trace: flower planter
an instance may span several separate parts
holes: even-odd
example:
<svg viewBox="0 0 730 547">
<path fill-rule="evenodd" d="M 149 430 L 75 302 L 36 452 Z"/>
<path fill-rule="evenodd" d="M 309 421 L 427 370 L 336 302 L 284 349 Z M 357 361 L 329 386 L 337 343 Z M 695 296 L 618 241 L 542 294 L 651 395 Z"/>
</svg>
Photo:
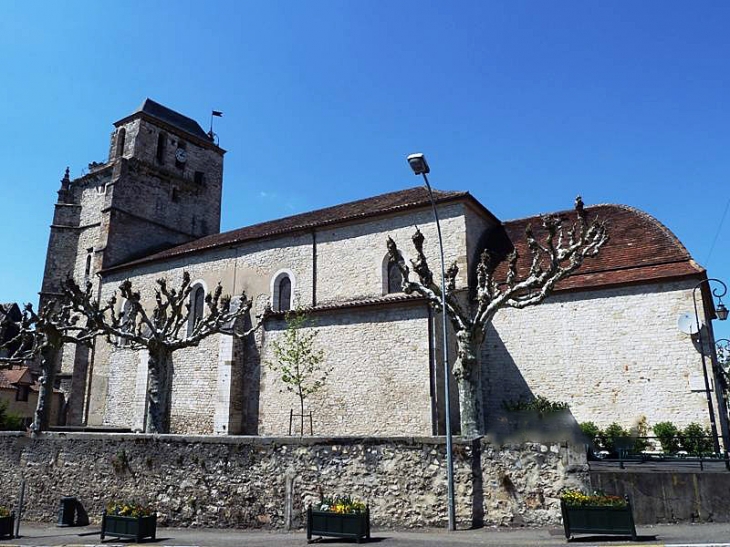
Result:
<svg viewBox="0 0 730 547">
<path fill-rule="evenodd" d="M 155 539 L 156 535 L 156 515 L 137 517 L 110 515 L 105 512 L 102 517 L 101 537 L 102 542 L 107 535 L 119 538 L 131 538 L 138 542 L 145 538 Z"/>
<path fill-rule="evenodd" d="M 5 517 L 0 517 L 0 538 L 7 536 L 11 539 L 13 537 L 14 515 L 12 514 Z"/>
<path fill-rule="evenodd" d="M 625 507 L 605 506 L 569 506 L 561 499 L 561 509 L 566 539 L 570 540 L 575 533 L 594 534 L 630 535 L 635 542 L 637 538 L 631 505 L 627 498 L 627 503 Z"/>
<path fill-rule="evenodd" d="M 369 508 L 366 508 L 364 512 L 360 513 L 338 513 L 312 510 L 310 505 L 307 511 L 307 539 L 310 543 L 312 536 L 325 536 L 355 539 L 358 544 L 362 539 L 370 539 L 370 531 Z"/>
</svg>

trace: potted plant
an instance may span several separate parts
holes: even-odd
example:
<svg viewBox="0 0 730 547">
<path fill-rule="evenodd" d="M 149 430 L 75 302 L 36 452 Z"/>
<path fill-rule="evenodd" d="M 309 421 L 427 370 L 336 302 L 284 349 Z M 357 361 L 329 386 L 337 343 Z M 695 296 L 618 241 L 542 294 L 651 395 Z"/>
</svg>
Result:
<svg viewBox="0 0 730 547">
<path fill-rule="evenodd" d="M 348 538 L 355 539 L 358 544 L 363 538 L 370 539 L 370 528 L 369 509 L 367 505 L 348 496 L 343 497 L 329 498 L 323 497 L 319 504 L 309 506 L 307 510 L 307 539 L 310 543 L 313 535 Z"/>
<path fill-rule="evenodd" d="M 107 535 L 119 538 L 133 538 L 137 543 L 145 538 L 156 539 L 156 511 L 149 507 L 134 503 L 111 502 L 107 506 L 102 516 L 101 537 L 102 542 Z"/>
<path fill-rule="evenodd" d="M 575 533 L 598 534 L 609 534 L 630 535 L 632 540 L 636 541 L 636 532 L 631 505 L 628 496 L 624 497 L 595 492 L 591 494 L 586 494 L 579 491 L 570 490 L 563 493 L 560 498 L 563 523 L 566 538 L 570 540 Z"/>
<path fill-rule="evenodd" d="M 13 533 L 14 517 L 13 513 L 5 506 L 0 505 L 0 537 L 8 536 L 11 538 L 13 537 Z"/>
</svg>

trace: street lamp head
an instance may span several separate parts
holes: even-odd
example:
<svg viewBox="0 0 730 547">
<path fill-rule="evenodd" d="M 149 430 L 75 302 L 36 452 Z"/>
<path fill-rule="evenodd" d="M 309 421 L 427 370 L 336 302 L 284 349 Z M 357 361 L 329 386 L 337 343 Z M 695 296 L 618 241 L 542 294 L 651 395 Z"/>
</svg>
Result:
<svg viewBox="0 0 730 547">
<path fill-rule="evenodd" d="M 715 311 L 716 311 L 717 318 L 722 321 L 726 320 L 728 316 L 728 310 L 724 304 L 720 301 Z"/>
<path fill-rule="evenodd" d="M 430 169 L 423 153 L 416 153 L 408 156 L 407 160 L 413 171 L 415 175 L 424 175 L 430 173 Z"/>
</svg>

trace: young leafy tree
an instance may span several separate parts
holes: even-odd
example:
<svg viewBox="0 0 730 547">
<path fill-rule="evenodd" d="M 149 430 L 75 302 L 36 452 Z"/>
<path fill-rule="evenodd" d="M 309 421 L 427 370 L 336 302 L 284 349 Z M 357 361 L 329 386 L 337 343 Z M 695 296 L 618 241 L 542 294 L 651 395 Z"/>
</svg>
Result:
<svg viewBox="0 0 730 547">
<path fill-rule="evenodd" d="M 68 343 L 90 345 L 97 333 L 86 325 L 80 323 L 79 318 L 73 314 L 72 307 L 68 302 L 58 303 L 52 300 L 43 305 L 38 314 L 34 313 L 32 304 L 26 304 L 20 321 L 16 323 L 16 335 L 0 346 L 0 350 L 6 349 L 5 355 L 0 358 L 0 365 L 11 366 L 15 364 L 22 364 L 39 359 L 41 371 L 39 394 L 33 422 L 31 426 L 31 433 L 35 435 L 40 432 L 47 430 L 49 422 L 49 412 L 56 371 L 56 357 L 63 344 Z"/>
<path fill-rule="evenodd" d="M 575 204 L 576 221 L 565 230 L 562 219 L 555 216 L 544 216 L 541 223 L 544 237 L 538 238 L 529 225 L 526 229 L 526 238 L 531 258 L 529 272 L 517 272 L 518 254 L 515 249 L 507 256 L 507 270 L 505 279 L 495 280 L 496 262 L 487 249 L 482 252 L 476 271 L 477 284 L 475 288 L 476 298 L 474 302 L 465 302 L 459 298 L 461 290 L 456 289 L 455 284 L 458 268 L 455 262 L 446 272 L 446 312 L 456 334 L 458 353 L 452 369 L 458 385 L 462 435 L 475 436 L 483 433 L 484 423 L 482 413 L 480 366 L 478 354 L 489 324 L 499 310 L 506 307 L 520 309 L 541 303 L 552 291 L 557 283 L 577 270 L 587 257 L 595 257 L 609 238 L 605 224 L 596 219 L 588 223 L 582 200 L 579 195 Z M 403 279 L 402 289 L 406 294 L 417 293 L 427 298 L 435 309 L 440 310 L 442 294 L 440 284 L 436 283 L 423 251 L 424 237 L 418 229 L 412 239 L 418 258 L 410 261 L 419 281 L 409 281 L 409 269 L 399 252 L 395 243 L 389 236 L 387 243 L 390 261 L 397 263 Z"/>
<path fill-rule="evenodd" d="M 220 284 L 205 297 L 206 310 L 189 332 L 187 328 L 190 311 L 189 299 L 192 288 L 189 273 L 185 271 L 179 289 L 169 288 L 165 279 L 158 279 L 153 310 L 149 314 L 145 309 L 139 292 L 134 290 L 131 282 L 127 279 L 119 287 L 120 294 L 127 302 L 123 309 L 118 309 L 116 291 L 103 306 L 93 298 L 91 283 L 83 290 L 71 279 L 64 284 L 64 295 L 72 312 L 85 319 L 90 331 L 103 336 L 111 343 L 125 343 L 132 349 L 147 349 L 149 377 L 148 383 L 146 433 L 167 433 L 169 429 L 170 394 L 172 382 L 171 357 L 176 350 L 196 346 L 204 339 L 214 334 L 223 334 L 244 338 L 259 328 L 265 318 L 268 308 L 250 329 L 242 330 L 238 325 L 249 313 L 252 303 L 243 292 L 235 301 L 228 296 L 223 296 Z"/>
<path fill-rule="evenodd" d="M 269 367 L 280 375 L 280 378 L 288 392 L 296 394 L 300 403 L 300 434 L 304 433 L 304 403 L 309 396 L 317 392 L 322 388 L 331 369 L 323 368 L 324 354 L 323 350 L 315 348 L 315 341 L 318 331 L 314 329 L 308 329 L 311 324 L 310 319 L 303 309 L 299 307 L 286 313 L 285 318 L 287 327 L 281 340 L 274 341 L 272 345 L 275 362 L 269 362 Z"/>
</svg>

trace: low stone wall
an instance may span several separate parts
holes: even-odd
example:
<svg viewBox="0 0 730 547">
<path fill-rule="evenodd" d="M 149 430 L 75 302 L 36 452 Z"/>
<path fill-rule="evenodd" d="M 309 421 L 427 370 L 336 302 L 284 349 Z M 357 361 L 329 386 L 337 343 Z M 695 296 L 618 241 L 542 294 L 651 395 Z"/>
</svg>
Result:
<svg viewBox="0 0 730 547">
<path fill-rule="evenodd" d="M 590 481 L 593 488 L 619 495 L 629 495 L 633 506 L 637 524 L 648 524 L 682 522 L 730 522 L 730 474 L 724 468 L 701 471 L 697 469 L 681 469 L 672 468 L 672 464 L 667 464 L 665 471 L 648 471 L 624 469 L 613 469 L 590 472 Z"/>
<path fill-rule="evenodd" d="M 79 433 L 47 433 L 35 440 L 15 433 L 0 433 L 0 503 L 14 504 L 22 478 L 27 481 L 24 519 L 55 522 L 61 496 L 78 496 L 93 521 L 99 519 L 106 502 L 112 499 L 134 500 L 156 506 L 162 524 L 178 526 L 285 528 L 302 526 L 306 505 L 324 495 L 351 495 L 370 504 L 373 525 L 389 527 L 444 526 L 447 521 L 444 438 L 299 438 L 161 436 Z M 585 457 L 565 444 L 522 443 L 518 445 L 496 446 L 484 441 L 454 440 L 454 459 L 457 525 L 557 525 L 560 521 L 558 493 L 562 487 L 580 487 L 588 482 Z"/>
</svg>

